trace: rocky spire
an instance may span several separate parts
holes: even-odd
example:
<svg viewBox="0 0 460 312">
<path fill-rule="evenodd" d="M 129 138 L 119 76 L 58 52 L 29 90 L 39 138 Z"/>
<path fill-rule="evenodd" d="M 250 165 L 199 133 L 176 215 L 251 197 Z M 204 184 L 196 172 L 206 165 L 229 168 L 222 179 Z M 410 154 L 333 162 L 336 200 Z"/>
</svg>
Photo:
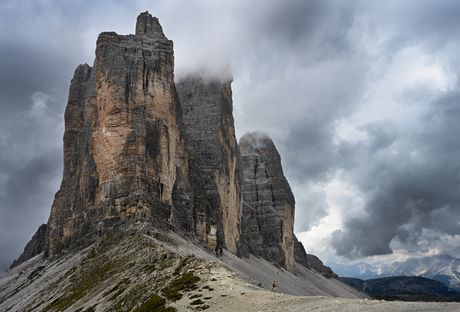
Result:
<svg viewBox="0 0 460 312">
<path fill-rule="evenodd" d="M 206 182 L 204 187 L 211 212 L 210 227 L 216 229 L 216 237 L 218 247 L 222 246 L 232 253 L 237 254 L 240 240 L 241 226 L 242 200 L 241 194 L 243 181 L 243 174 L 238 146 L 235 134 L 231 84 L 231 80 L 223 81 L 217 78 L 204 78 L 196 76 L 189 76 L 176 84 L 183 110 L 184 122 L 190 144 L 196 153 L 203 177 Z M 198 235 L 204 235 L 202 230 Z"/>
<path fill-rule="evenodd" d="M 66 110 L 66 128 L 64 138 L 64 169 L 63 180 L 52 207 L 49 222 L 49 238 L 48 251 L 50 256 L 57 255 L 75 246 L 90 243 L 108 231 L 118 222 L 135 213 L 143 214 L 148 220 L 193 233 L 196 229 L 194 212 L 206 207 L 199 189 L 190 185 L 189 180 L 199 181 L 197 165 L 188 151 L 180 104 L 175 88 L 173 45 L 163 34 L 157 19 L 146 12 L 139 16 L 135 35 L 119 35 L 113 32 L 101 33 L 97 41 L 95 66 L 82 65 L 77 68 L 70 87 L 69 100 Z"/>
<path fill-rule="evenodd" d="M 138 36 L 147 34 L 148 35 L 153 35 L 165 37 L 161 26 L 159 22 L 158 18 L 154 17 L 147 11 L 140 14 L 137 19 L 136 27 L 135 31 L 135 35 L 139 35 Z"/>
<path fill-rule="evenodd" d="M 244 170 L 244 177 L 243 196 L 244 234 L 250 253 L 262 257 L 271 262 L 291 270 L 294 264 L 294 243 L 295 239 L 293 231 L 294 219 L 295 199 L 288 183 L 284 176 L 281 164 L 281 158 L 273 142 L 266 133 L 259 131 L 251 133 L 247 133 L 240 139 L 239 143 Z"/>
</svg>

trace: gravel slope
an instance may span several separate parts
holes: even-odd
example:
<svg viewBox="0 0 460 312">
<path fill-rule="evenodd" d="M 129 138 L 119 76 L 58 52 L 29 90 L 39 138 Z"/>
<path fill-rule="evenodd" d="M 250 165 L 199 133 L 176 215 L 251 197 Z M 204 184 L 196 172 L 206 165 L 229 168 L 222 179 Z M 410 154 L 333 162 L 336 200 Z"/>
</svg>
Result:
<svg viewBox="0 0 460 312">
<path fill-rule="evenodd" d="M 231 312 L 242 311 L 311 311 L 367 311 L 374 312 L 431 311 L 460 311 L 460 303 L 455 303 L 393 302 L 363 299 L 357 299 L 337 298 L 321 296 L 296 296 L 280 293 L 273 293 L 265 289 L 252 285 L 220 264 L 215 263 L 205 267 L 200 268 L 196 271 L 202 279 L 199 289 L 190 293 L 171 305 L 181 312 L 205 309 L 209 311 Z M 202 300 L 201 304 L 193 305 L 198 300 Z"/>
<path fill-rule="evenodd" d="M 97 312 L 116 311 L 134 311 L 155 295 L 164 295 L 163 289 L 173 281 L 188 273 L 199 277 L 196 287 L 185 289 L 178 301 L 168 301 L 165 305 L 174 307 L 179 311 L 221 311 L 225 312 L 256 311 L 460 311 L 460 303 L 432 303 L 388 302 L 365 299 L 366 295 L 334 279 L 327 279 L 316 273 L 297 265 L 292 273 L 275 267 L 266 261 L 257 258 L 241 259 L 225 252 L 223 256 L 218 258 L 174 233 L 158 231 L 142 224 L 86 248 L 50 261 L 39 255 L 0 275 L 0 311 L 93 311 Z M 277 294 L 268 291 L 274 279 L 278 282 Z"/>
</svg>

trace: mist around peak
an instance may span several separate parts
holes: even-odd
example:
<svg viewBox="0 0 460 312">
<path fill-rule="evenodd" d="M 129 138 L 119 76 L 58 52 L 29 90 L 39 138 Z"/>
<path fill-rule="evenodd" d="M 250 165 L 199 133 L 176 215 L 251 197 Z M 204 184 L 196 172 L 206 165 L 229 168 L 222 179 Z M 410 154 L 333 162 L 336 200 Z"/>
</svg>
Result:
<svg viewBox="0 0 460 312">
<path fill-rule="evenodd" d="M 191 78 L 198 78 L 203 79 L 204 84 L 216 81 L 223 83 L 233 81 L 233 76 L 231 67 L 230 63 L 225 65 L 218 65 L 214 66 L 204 65 L 194 65 L 188 66 L 179 70 L 175 72 L 175 83 L 181 83 L 183 80 Z"/>
<path fill-rule="evenodd" d="M 271 145 L 274 146 L 273 142 L 270 137 L 267 133 L 261 130 L 256 130 L 258 131 L 250 132 L 246 132 L 240 139 L 239 144 L 241 145 L 250 146 L 254 149 L 260 149 L 265 148 Z"/>
</svg>

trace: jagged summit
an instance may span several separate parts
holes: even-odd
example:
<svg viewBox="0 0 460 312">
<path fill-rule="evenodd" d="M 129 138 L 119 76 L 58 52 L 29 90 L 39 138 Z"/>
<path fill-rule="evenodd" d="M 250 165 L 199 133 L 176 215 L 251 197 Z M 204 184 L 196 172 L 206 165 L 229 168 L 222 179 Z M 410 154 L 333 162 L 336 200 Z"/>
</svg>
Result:
<svg viewBox="0 0 460 312">
<path fill-rule="evenodd" d="M 148 35 L 165 36 L 163 32 L 162 28 L 157 17 L 153 17 L 148 11 L 141 13 L 137 18 L 135 33 L 135 35 Z"/>
<path fill-rule="evenodd" d="M 243 207 L 245 235 L 249 253 L 259 256 L 289 270 L 293 268 L 295 259 L 294 236 L 293 230 L 295 209 L 295 201 L 294 196 L 284 175 L 281 164 L 281 158 L 273 142 L 265 132 L 257 131 L 258 132 L 247 133 L 241 137 L 239 142 L 244 172 L 244 185 L 242 194 L 245 203 Z"/>
</svg>

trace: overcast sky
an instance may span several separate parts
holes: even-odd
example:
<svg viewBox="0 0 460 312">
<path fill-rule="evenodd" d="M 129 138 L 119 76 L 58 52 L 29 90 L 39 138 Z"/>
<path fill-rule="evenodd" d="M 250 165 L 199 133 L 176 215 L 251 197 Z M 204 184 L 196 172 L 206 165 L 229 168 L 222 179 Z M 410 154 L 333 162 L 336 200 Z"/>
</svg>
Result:
<svg viewBox="0 0 460 312">
<path fill-rule="evenodd" d="M 41 224 L 47 222 L 51 205 L 62 178 L 62 138 L 64 130 L 63 116 L 73 71 L 81 63 L 93 64 L 97 35 L 103 31 L 115 31 L 120 34 L 133 34 L 137 15 L 147 10 L 159 19 L 166 36 L 174 41 L 176 77 L 197 70 L 218 73 L 230 63 L 233 74 L 234 114 L 238 138 L 248 131 L 263 130 L 272 137 L 281 155 L 284 170 L 297 200 L 295 231 L 309 253 L 315 254 L 326 263 L 357 261 L 390 261 L 442 253 L 460 258 L 460 39 L 460 1 L 388 0 L 384 1 L 214 0 L 139 0 L 127 1 L 1 0 L 0 8 L 0 272 L 6 270 Z"/>
</svg>

